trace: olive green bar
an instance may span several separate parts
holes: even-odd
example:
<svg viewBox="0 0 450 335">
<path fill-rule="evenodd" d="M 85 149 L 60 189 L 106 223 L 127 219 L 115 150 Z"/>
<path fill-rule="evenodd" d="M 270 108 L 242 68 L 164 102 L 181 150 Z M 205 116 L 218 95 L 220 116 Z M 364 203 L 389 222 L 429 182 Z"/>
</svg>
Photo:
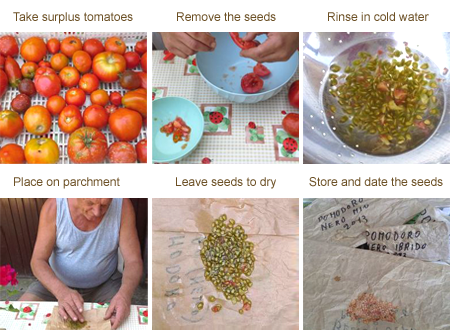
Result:
<svg viewBox="0 0 450 335">
<path fill-rule="evenodd" d="M 430 12 L 328 12 L 328 21 L 430 21 Z"/>
<path fill-rule="evenodd" d="M 133 24 L 133 12 L 13 12 L 13 23 L 16 24 Z"/>
<path fill-rule="evenodd" d="M 120 177 L 14 177 L 14 189 L 19 190 L 34 190 L 38 189 L 47 190 L 63 190 L 67 189 L 78 190 L 82 189 L 87 190 L 99 190 L 106 189 L 104 190 L 120 189 Z"/>
<path fill-rule="evenodd" d="M 309 177 L 309 187 L 357 187 L 380 186 L 444 186 L 444 177 Z"/>
<path fill-rule="evenodd" d="M 177 177 L 177 190 L 209 190 L 213 189 L 217 190 L 226 189 L 250 190 L 277 189 L 277 177 Z"/>
<path fill-rule="evenodd" d="M 177 21 L 277 21 L 277 12 L 177 12 Z"/>
</svg>

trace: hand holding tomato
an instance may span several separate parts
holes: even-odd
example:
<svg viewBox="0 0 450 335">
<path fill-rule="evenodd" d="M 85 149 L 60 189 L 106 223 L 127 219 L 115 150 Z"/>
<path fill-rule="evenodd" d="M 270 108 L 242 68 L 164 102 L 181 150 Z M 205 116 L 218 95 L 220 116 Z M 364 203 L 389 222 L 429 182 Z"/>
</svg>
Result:
<svg viewBox="0 0 450 335">
<path fill-rule="evenodd" d="M 240 54 L 243 57 L 250 58 L 260 63 L 269 62 L 287 61 L 296 51 L 299 47 L 299 32 L 271 32 L 267 33 L 257 32 L 251 32 L 244 36 L 242 40 L 247 41 L 254 40 L 258 35 L 267 34 L 268 38 L 265 42 L 256 47 L 241 51 Z"/>
<path fill-rule="evenodd" d="M 165 48 L 177 56 L 185 59 L 189 56 L 193 55 L 200 51 L 203 52 L 214 51 L 216 45 L 216 41 L 214 37 L 209 33 L 205 32 L 162 32 L 161 35 Z"/>
</svg>

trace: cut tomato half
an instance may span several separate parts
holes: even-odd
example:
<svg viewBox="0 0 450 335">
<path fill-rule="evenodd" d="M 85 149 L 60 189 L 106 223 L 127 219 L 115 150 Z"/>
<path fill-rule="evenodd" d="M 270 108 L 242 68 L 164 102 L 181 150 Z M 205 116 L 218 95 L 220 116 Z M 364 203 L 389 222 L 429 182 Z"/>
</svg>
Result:
<svg viewBox="0 0 450 335">
<path fill-rule="evenodd" d="M 249 73 L 242 77 L 241 84 L 242 88 L 245 93 L 256 93 L 260 91 L 263 87 L 264 83 L 262 79 L 259 76 L 252 72 L 253 73 Z"/>
<path fill-rule="evenodd" d="M 271 72 L 266 66 L 261 63 L 257 63 L 256 67 L 255 65 L 253 69 L 253 70 L 255 74 L 261 77 L 265 77 L 271 74 Z"/>
</svg>

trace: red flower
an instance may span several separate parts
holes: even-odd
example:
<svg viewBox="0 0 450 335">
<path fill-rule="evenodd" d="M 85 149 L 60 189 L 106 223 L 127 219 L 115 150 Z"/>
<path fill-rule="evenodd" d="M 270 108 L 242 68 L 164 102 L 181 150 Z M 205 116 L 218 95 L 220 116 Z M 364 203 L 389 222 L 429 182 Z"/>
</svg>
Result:
<svg viewBox="0 0 450 335">
<path fill-rule="evenodd" d="M 192 62 L 192 65 L 197 66 L 196 59 L 195 57 Z"/>
<path fill-rule="evenodd" d="M 146 311 L 143 311 L 143 315 L 144 317 L 148 317 L 148 310 L 144 310 Z"/>
<path fill-rule="evenodd" d="M 27 307 L 23 308 L 23 312 L 26 313 L 30 313 L 32 310 L 28 305 Z"/>
<path fill-rule="evenodd" d="M 17 273 L 10 265 L 0 266 L 0 285 L 3 286 L 7 286 L 10 282 L 13 286 L 18 284 L 18 282 L 16 278 L 17 274 Z"/>
<path fill-rule="evenodd" d="M 249 122 L 248 127 L 252 129 L 255 129 L 256 128 L 256 124 L 253 122 Z"/>
<path fill-rule="evenodd" d="M 203 163 L 201 164 L 210 164 L 211 163 L 211 159 L 208 158 L 208 157 L 204 157 L 206 158 L 203 158 L 201 162 Z"/>
</svg>

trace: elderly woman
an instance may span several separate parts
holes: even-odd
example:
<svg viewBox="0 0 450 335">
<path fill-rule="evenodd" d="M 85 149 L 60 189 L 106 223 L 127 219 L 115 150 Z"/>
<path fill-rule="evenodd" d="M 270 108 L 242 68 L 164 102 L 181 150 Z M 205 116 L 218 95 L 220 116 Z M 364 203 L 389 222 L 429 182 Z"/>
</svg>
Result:
<svg viewBox="0 0 450 335">
<path fill-rule="evenodd" d="M 31 262 L 33 272 L 37 279 L 19 300 L 26 301 L 58 301 L 60 317 L 83 321 L 83 301 L 98 302 L 111 302 L 105 317 L 111 319 L 112 329 L 116 329 L 129 315 L 132 295 L 140 281 L 143 267 L 135 222 L 134 209 L 129 199 L 48 199 L 41 210 L 38 234 Z M 124 270 L 122 275 L 118 270 L 119 247 L 124 260 Z"/>
</svg>

